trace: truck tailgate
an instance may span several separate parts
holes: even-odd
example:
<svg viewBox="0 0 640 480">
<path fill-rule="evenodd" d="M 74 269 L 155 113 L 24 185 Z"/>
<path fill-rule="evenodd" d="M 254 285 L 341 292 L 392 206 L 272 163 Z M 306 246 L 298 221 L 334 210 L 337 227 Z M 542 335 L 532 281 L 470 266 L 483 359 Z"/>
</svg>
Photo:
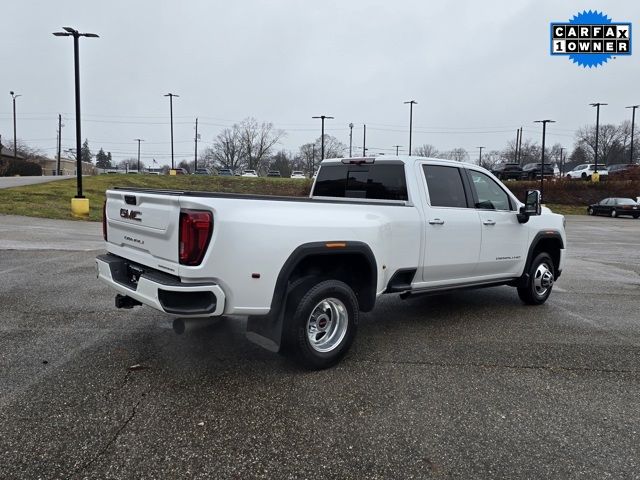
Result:
<svg viewBox="0 0 640 480">
<path fill-rule="evenodd" d="M 131 192 L 124 190 L 109 190 L 106 194 L 107 201 L 105 211 L 107 226 L 107 240 L 111 245 L 109 249 L 130 259 L 150 266 L 163 268 L 171 271 L 178 267 L 178 255 L 180 204 L 178 196 L 139 192 Z M 158 261 L 169 262 L 172 265 L 158 265 Z"/>
</svg>

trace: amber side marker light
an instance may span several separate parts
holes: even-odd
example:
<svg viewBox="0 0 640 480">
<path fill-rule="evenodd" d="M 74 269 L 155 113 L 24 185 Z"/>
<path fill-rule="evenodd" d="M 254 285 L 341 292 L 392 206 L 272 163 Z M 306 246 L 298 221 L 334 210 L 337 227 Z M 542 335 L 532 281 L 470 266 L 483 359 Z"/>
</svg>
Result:
<svg viewBox="0 0 640 480">
<path fill-rule="evenodd" d="M 332 243 L 327 243 L 325 244 L 326 248 L 344 248 L 346 247 L 346 243 L 344 242 L 330 242 Z"/>
</svg>

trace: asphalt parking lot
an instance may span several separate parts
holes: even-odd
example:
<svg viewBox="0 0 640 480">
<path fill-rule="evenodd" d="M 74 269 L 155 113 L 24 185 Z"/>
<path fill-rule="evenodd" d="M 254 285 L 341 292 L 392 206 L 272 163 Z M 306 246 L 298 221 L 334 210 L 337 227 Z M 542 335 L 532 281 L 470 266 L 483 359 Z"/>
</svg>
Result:
<svg viewBox="0 0 640 480">
<path fill-rule="evenodd" d="M 32 238 L 40 220 L 0 217 L 0 225 L 12 225 L 0 231 L 0 477 L 9 479 L 56 478 L 393 478 L 640 478 L 640 220 L 582 217 L 568 217 L 570 251 L 566 267 L 548 303 L 540 307 L 524 307 L 509 286 L 436 297 L 384 297 L 373 312 L 363 317 L 354 349 L 338 367 L 322 372 L 306 372 L 245 340 L 242 321 L 226 320 L 208 328 L 178 337 L 171 329 L 169 318 L 146 307 L 125 311 L 113 308 L 113 294 L 95 280 L 91 235 L 100 236 L 97 224 L 85 224 L 81 239 L 55 237 L 71 224 L 47 224 L 51 231 Z"/>
</svg>

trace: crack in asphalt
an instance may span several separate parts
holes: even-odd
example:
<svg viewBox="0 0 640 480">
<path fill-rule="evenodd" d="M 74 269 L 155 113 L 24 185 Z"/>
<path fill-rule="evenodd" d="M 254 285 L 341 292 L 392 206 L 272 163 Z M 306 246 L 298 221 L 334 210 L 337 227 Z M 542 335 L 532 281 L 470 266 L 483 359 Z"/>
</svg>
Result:
<svg viewBox="0 0 640 480">
<path fill-rule="evenodd" d="M 72 473 L 70 477 L 71 478 L 79 476 L 83 473 L 101 457 L 118 438 L 120 435 L 137 414 L 138 408 L 148 394 L 155 388 L 152 386 L 143 393 L 133 407 L 131 413 L 120 426 L 112 436 L 110 440 L 91 458 Z"/>
</svg>

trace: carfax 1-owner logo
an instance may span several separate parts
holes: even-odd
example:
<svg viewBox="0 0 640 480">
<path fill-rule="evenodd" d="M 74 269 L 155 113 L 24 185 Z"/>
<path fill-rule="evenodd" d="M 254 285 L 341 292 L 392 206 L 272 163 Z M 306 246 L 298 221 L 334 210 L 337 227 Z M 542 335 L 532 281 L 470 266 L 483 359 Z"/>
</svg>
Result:
<svg viewBox="0 0 640 480">
<path fill-rule="evenodd" d="M 605 63 L 611 58 L 624 55 L 631 55 L 632 45 L 631 37 L 632 27 L 631 22 L 614 22 L 602 12 L 588 10 L 579 13 L 567 22 L 551 22 L 551 55 L 566 55 L 575 63 L 584 67 L 597 67 Z"/>
</svg>

